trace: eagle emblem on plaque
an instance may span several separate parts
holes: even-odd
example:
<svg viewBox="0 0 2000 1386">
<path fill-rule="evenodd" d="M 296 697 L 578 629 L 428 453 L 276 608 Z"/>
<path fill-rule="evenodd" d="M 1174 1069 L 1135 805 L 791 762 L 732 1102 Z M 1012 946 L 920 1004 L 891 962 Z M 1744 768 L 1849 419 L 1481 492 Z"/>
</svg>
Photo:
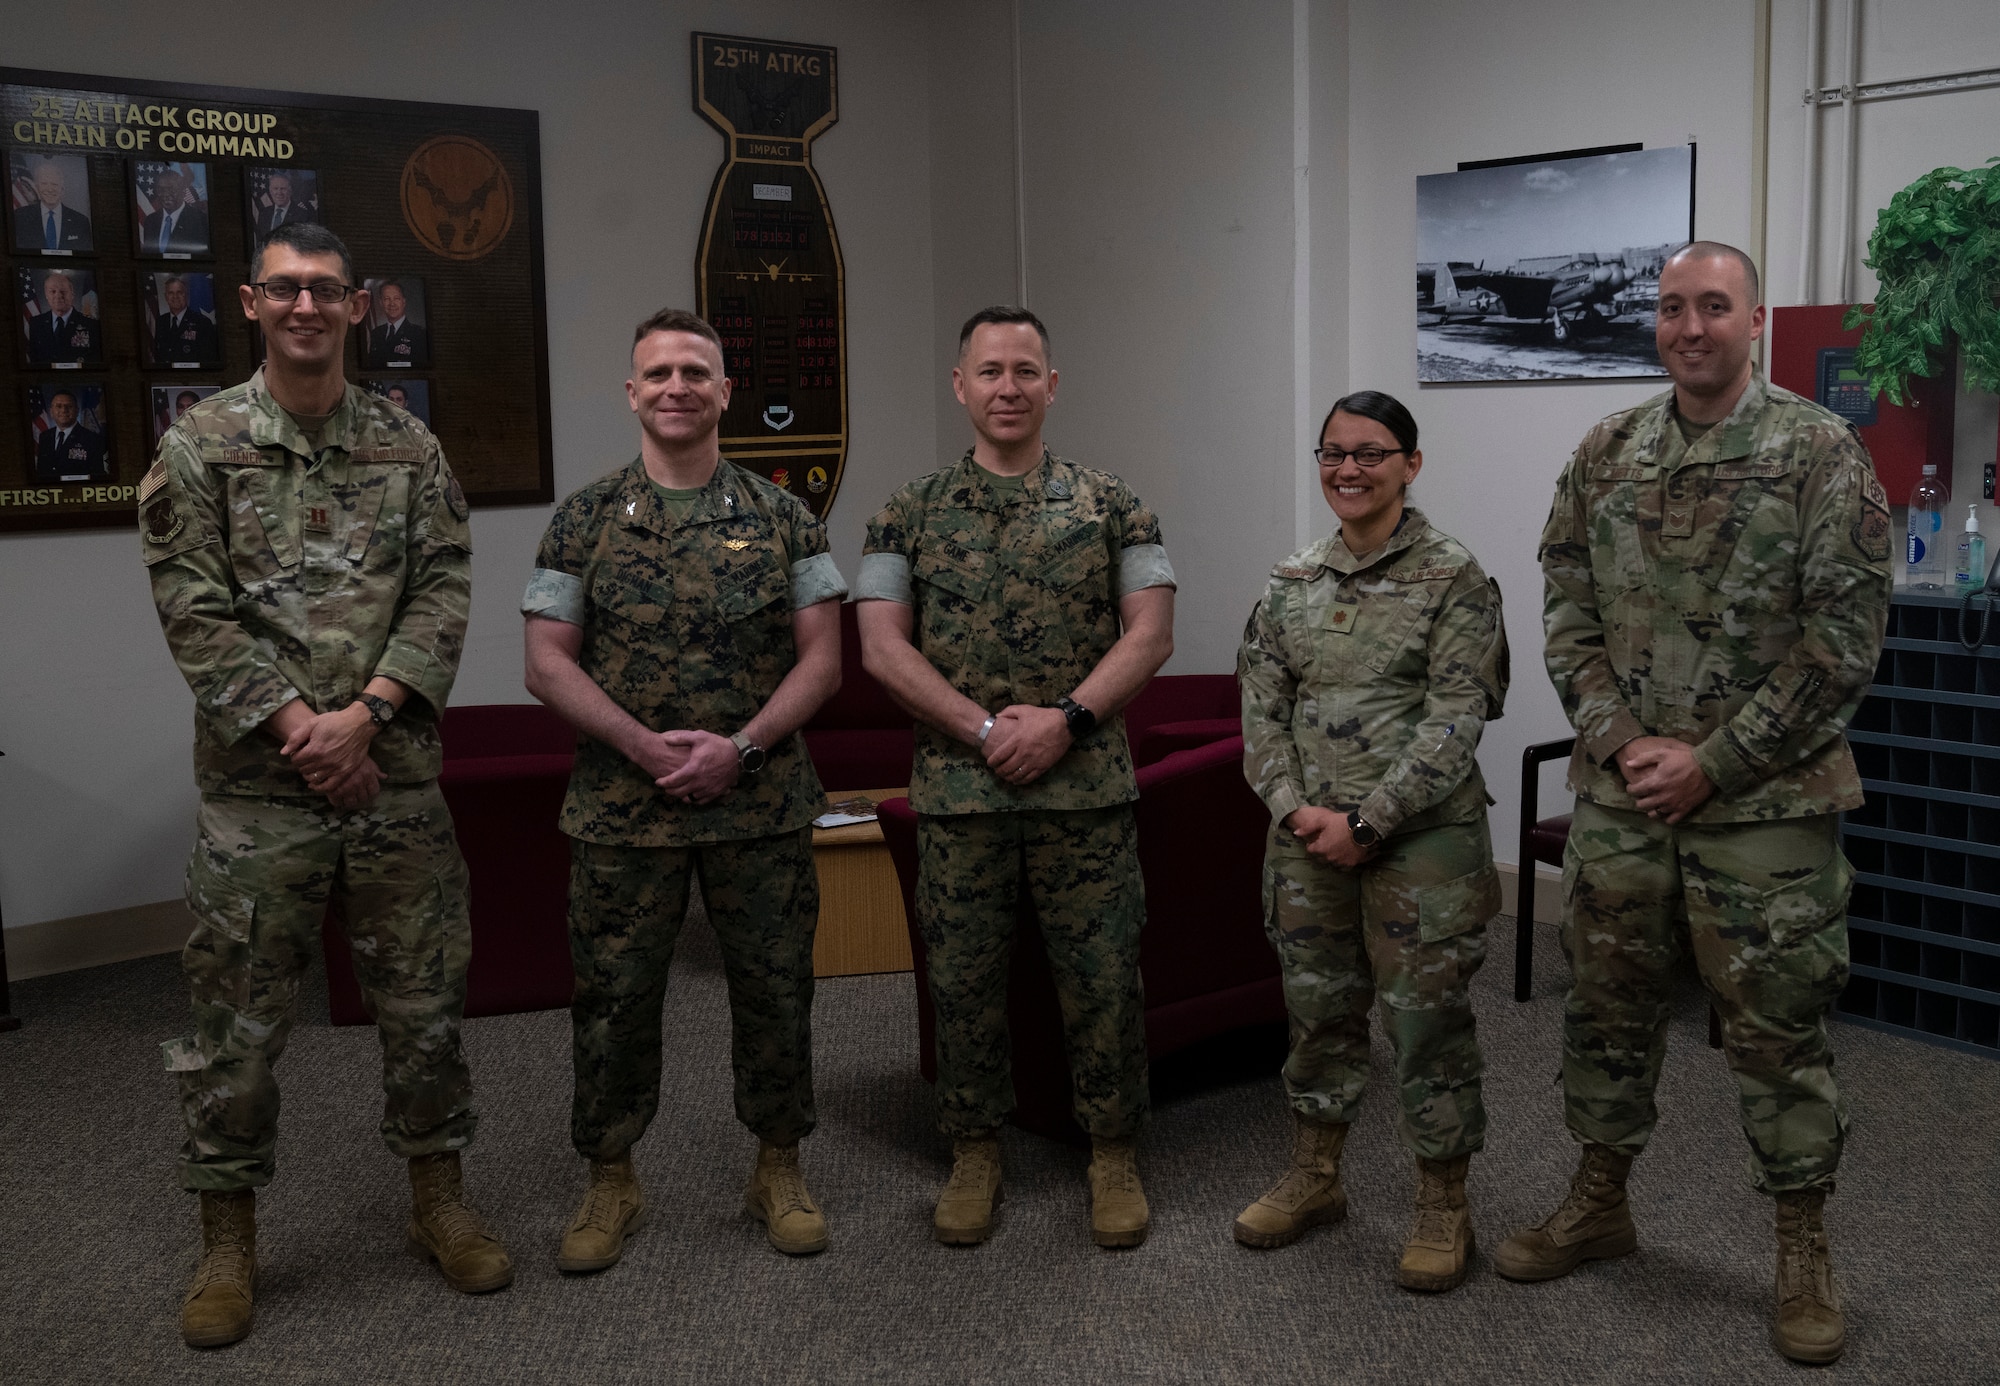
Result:
<svg viewBox="0 0 2000 1386">
<path fill-rule="evenodd" d="M 696 32 L 692 36 L 694 108 L 725 137 L 725 158 L 714 179 L 697 253 L 697 310 L 720 334 L 732 395 L 721 425 L 721 451 L 731 460 L 796 493 L 816 515 L 824 516 L 837 492 L 847 449 L 843 264 L 825 191 L 809 159 L 811 141 L 837 121 L 835 48 Z"/>
</svg>

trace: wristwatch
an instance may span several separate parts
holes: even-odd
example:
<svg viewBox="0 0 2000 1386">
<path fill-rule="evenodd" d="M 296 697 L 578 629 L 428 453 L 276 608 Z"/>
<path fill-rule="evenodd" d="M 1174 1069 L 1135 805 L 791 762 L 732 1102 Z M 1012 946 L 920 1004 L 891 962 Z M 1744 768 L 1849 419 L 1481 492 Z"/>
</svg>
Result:
<svg viewBox="0 0 2000 1386">
<path fill-rule="evenodd" d="M 381 697 L 363 692 L 354 701 L 360 704 L 366 709 L 371 723 L 378 728 L 387 726 L 393 719 L 397 712 L 396 705 Z"/>
<path fill-rule="evenodd" d="M 1379 843 L 1382 839 L 1380 832 L 1362 818 L 1357 809 L 1347 815 L 1352 839 L 1358 847 L 1371 847 Z"/>
<path fill-rule="evenodd" d="M 1076 702 L 1073 698 L 1066 696 L 1058 699 L 1056 706 L 1064 715 L 1069 733 L 1074 741 L 1079 741 L 1089 734 L 1097 725 L 1096 715 L 1089 709 Z"/>
<path fill-rule="evenodd" d="M 742 774 L 749 775 L 757 773 L 765 765 L 767 758 L 766 751 L 749 740 L 745 734 L 739 732 L 730 738 L 737 749 L 739 761 L 739 769 Z"/>
</svg>

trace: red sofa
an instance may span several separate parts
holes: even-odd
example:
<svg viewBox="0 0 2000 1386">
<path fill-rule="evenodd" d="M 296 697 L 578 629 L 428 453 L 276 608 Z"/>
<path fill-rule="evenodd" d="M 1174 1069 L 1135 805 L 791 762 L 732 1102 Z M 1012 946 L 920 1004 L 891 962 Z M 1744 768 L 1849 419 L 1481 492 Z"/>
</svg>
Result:
<svg viewBox="0 0 2000 1386">
<path fill-rule="evenodd" d="M 1233 735 L 1169 753 L 1139 768 L 1136 818 L 1148 916 L 1140 946 L 1148 1055 L 1159 1057 L 1240 1027 L 1284 1022 L 1285 1012 L 1277 958 L 1263 930 L 1260 864 L 1270 815 L 1242 778 L 1242 737 Z M 1024 890 L 1018 902 L 1008 1006 L 1017 1125 L 1053 1138 L 1077 1141 L 1058 1003 L 1031 901 Z M 935 1018 L 928 984 L 925 945 L 915 922 L 916 816 L 905 798 L 880 805 L 882 829 L 903 887 L 917 981 L 919 1063 L 926 1080 L 935 1081 Z M 1172 701 L 1178 678 L 1155 680 L 1156 701 Z M 1154 728 L 1157 746 L 1177 737 Z M 1135 746 L 1148 744 L 1144 733 L 1134 733 Z"/>
</svg>

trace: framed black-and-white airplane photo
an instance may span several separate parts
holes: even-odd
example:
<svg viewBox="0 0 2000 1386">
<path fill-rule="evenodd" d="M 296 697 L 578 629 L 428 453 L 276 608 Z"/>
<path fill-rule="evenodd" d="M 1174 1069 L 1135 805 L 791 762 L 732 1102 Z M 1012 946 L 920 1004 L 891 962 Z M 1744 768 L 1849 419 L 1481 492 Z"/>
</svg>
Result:
<svg viewBox="0 0 2000 1386">
<path fill-rule="evenodd" d="M 1429 383 L 1665 376 L 1653 342 L 1658 276 L 1667 256 L 1693 238 L 1694 145 L 1648 150 L 1633 146 L 1462 165 L 1456 172 L 1417 177 L 1417 296 L 1419 381 Z"/>
</svg>

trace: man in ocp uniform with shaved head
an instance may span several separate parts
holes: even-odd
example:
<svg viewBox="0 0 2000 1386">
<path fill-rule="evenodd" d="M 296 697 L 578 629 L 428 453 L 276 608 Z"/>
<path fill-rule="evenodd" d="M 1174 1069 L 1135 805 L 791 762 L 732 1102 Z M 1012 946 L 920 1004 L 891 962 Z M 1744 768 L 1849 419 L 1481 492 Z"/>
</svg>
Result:
<svg viewBox="0 0 2000 1386">
<path fill-rule="evenodd" d="M 1862 804 L 1861 784 L 1843 733 L 1877 668 L 1890 593 L 1888 503 L 1856 432 L 1839 416 L 1766 382 L 1751 358 L 1765 321 L 1753 262 L 1734 246 L 1697 241 L 1669 257 L 1660 275 L 1656 343 L 1674 389 L 1595 426 L 1562 474 L 1542 540 L 1547 668 L 1578 735 L 1568 781 L 1578 797 L 1565 853 L 1563 937 L 1574 975 L 1565 1013 L 1563 1073 L 1568 1129 L 1583 1151 L 1569 1194 L 1551 1217 L 1496 1249 L 1495 1269 L 1517 1281 L 1560 1278 L 1587 1260 L 1627 1255 L 1638 1243 L 1624 1188 L 1629 1168 L 1652 1134 L 1675 960 L 1690 950 L 1717 1013 L 1738 1087 L 1752 1183 L 1777 1205 L 1777 1350 L 1796 1361 L 1832 1362 L 1844 1347 L 1844 1325 L 1821 1211 L 1838 1166 L 1848 1118 L 1834 1079 L 1825 1018 L 1849 975 L 1845 917 L 1852 872 L 1840 849 L 1838 813 Z"/>
</svg>

